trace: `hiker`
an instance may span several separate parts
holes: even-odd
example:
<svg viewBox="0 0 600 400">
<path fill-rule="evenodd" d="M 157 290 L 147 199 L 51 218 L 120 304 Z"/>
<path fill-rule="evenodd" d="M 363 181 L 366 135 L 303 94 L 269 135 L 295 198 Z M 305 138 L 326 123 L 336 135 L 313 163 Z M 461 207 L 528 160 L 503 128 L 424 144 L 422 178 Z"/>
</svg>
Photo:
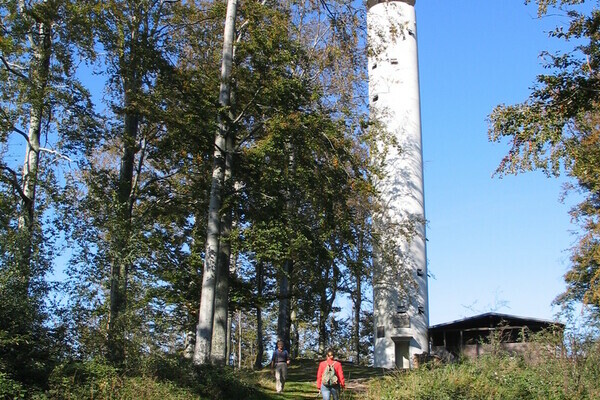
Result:
<svg viewBox="0 0 600 400">
<path fill-rule="evenodd" d="M 283 392 L 284 387 L 287 374 L 287 368 L 290 363 L 289 355 L 287 351 L 288 350 L 284 350 L 284 342 L 278 339 L 277 344 L 272 356 L 271 369 L 275 371 L 276 390 L 278 394 L 279 393 Z"/>
<path fill-rule="evenodd" d="M 345 387 L 345 382 L 341 363 L 334 359 L 334 353 L 333 349 L 328 349 L 326 355 L 326 359 L 319 364 L 317 375 L 317 387 L 322 395 L 323 400 L 339 400 L 340 394 Z"/>
</svg>

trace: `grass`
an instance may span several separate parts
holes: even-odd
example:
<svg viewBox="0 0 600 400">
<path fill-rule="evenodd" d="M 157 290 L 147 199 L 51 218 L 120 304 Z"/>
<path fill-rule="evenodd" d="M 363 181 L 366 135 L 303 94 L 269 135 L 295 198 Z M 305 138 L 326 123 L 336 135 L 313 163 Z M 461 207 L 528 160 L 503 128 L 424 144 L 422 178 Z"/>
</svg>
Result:
<svg viewBox="0 0 600 400">
<path fill-rule="evenodd" d="M 528 360 L 523 357 L 506 355 L 483 356 L 475 360 L 464 360 L 458 363 L 423 368 L 406 373 L 394 372 L 382 379 L 372 381 L 368 391 L 362 399 L 375 400 L 549 400 L 600 400 L 600 370 L 597 354 L 590 354 L 586 357 L 579 359 L 565 358 L 553 356 L 538 360 Z"/>
<path fill-rule="evenodd" d="M 279 394 L 275 393 L 275 388 L 274 375 L 269 367 L 258 372 L 260 390 L 263 392 L 265 400 L 289 400 L 316 399 L 320 398 L 316 385 L 316 375 L 319 361 L 301 359 L 293 361 L 288 369 L 288 374 L 284 392 Z M 369 379 L 383 376 L 383 370 L 362 366 L 357 366 L 350 363 L 342 362 L 343 370 L 346 383 L 346 389 L 343 394 L 342 400 L 358 400 L 362 398 L 360 395 L 366 391 L 366 383 Z"/>
<path fill-rule="evenodd" d="M 529 357 L 502 355 L 487 355 L 475 360 L 465 360 L 452 364 L 431 364 L 412 371 L 388 371 L 342 362 L 347 385 L 342 400 L 545 400 L 584 400 L 600 399 L 600 342 L 570 357 L 547 355 L 549 346 L 542 346 L 540 354 Z M 65 363 L 57 367 L 51 375 L 48 389 L 43 393 L 38 391 L 36 397 L 5 374 L 0 374 L 0 399 L 27 398 L 42 400 L 85 400 L 131 400 L 136 399 L 159 400 L 233 400 L 304 400 L 320 398 L 316 386 L 316 373 L 319 361 L 302 359 L 293 361 L 288 370 L 288 377 L 283 394 L 276 393 L 273 373 L 269 367 L 257 372 L 243 369 L 192 366 L 191 362 L 177 358 L 162 358 L 158 357 L 136 374 L 121 374 L 112 367 L 94 361 Z"/>
</svg>

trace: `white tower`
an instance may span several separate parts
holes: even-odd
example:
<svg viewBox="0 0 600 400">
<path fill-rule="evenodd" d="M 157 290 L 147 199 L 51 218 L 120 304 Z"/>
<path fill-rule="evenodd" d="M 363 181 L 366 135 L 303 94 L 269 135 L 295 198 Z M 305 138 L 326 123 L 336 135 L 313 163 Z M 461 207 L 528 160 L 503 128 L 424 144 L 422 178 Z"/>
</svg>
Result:
<svg viewBox="0 0 600 400">
<path fill-rule="evenodd" d="M 429 325 L 425 233 L 424 195 L 420 113 L 420 107 L 415 0 L 367 0 L 368 11 L 367 18 L 370 53 L 369 58 L 369 81 L 370 113 L 373 121 L 378 121 L 386 137 L 379 142 L 379 149 L 382 156 L 384 175 L 377 183 L 382 199 L 382 207 L 375 219 L 375 225 L 381 237 L 380 246 L 375 249 L 373 282 L 375 341 L 374 363 L 376 367 L 393 368 L 410 368 L 413 364 L 413 355 L 429 352 L 428 329 Z"/>
</svg>

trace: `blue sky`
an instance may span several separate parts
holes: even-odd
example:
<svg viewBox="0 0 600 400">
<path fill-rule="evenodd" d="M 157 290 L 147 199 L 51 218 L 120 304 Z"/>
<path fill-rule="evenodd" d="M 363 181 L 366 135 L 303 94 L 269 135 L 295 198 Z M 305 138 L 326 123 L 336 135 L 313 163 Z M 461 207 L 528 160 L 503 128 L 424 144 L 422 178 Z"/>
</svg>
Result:
<svg viewBox="0 0 600 400">
<path fill-rule="evenodd" d="M 548 38 L 547 32 L 559 24 L 567 24 L 567 18 L 557 13 L 538 20 L 535 5 L 525 5 L 523 0 L 464 0 L 448 1 L 416 0 L 420 70 L 422 123 L 429 271 L 433 276 L 429 281 L 430 324 L 436 324 L 490 311 L 551 320 L 558 309 L 551 307 L 552 300 L 565 289 L 563 277 L 569 265 L 569 250 L 575 238 L 568 210 L 577 199 L 570 195 L 563 204 L 559 201 L 564 181 L 546 177 L 538 172 L 500 178 L 491 176 L 508 148 L 506 144 L 490 143 L 487 138 L 487 117 L 498 103 L 512 104 L 525 100 L 537 74 L 542 72 L 540 52 L 560 46 L 559 40 Z"/>
</svg>

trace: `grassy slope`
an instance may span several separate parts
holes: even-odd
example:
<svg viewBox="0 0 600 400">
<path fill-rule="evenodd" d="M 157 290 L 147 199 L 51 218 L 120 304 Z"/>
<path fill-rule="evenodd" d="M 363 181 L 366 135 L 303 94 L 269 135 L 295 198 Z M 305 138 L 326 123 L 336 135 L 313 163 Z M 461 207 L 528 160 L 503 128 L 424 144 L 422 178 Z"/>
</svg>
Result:
<svg viewBox="0 0 600 400">
<path fill-rule="evenodd" d="M 300 359 L 293 362 L 288 369 L 288 378 L 286 383 L 284 392 L 278 395 L 275 390 L 274 376 L 270 368 L 266 368 L 258 373 L 260 389 L 263 392 L 265 400 L 287 400 L 316 399 L 318 394 L 316 386 L 316 376 L 318 365 L 318 361 Z M 358 366 L 348 363 L 342 363 L 346 382 L 347 389 L 343 396 L 343 400 L 361 399 L 360 394 L 366 390 L 366 381 L 374 377 L 378 377 L 383 375 L 382 370 L 362 366 Z"/>
</svg>

